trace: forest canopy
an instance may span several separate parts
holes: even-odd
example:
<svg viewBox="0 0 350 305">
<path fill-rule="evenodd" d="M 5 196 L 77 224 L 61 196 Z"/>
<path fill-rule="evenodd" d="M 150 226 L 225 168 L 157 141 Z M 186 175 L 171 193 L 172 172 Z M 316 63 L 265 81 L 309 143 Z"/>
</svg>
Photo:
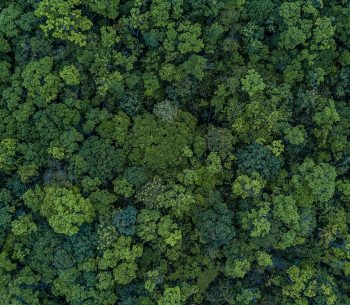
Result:
<svg viewBox="0 0 350 305">
<path fill-rule="evenodd" d="M 350 305 L 350 3 L 344 0 L 1 0 L 0 5 L 0 305 Z"/>
</svg>

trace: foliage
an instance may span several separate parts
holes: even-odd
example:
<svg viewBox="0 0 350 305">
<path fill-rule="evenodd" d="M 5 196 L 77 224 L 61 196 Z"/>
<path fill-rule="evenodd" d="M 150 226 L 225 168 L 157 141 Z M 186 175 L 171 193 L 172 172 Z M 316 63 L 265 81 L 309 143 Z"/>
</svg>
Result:
<svg viewBox="0 0 350 305">
<path fill-rule="evenodd" d="M 81 14 L 81 10 L 75 8 L 75 6 L 80 4 L 81 0 L 70 0 L 63 3 L 59 1 L 49 1 L 45 0 L 40 2 L 35 12 L 36 17 L 46 17 L 46 23 L 40 26 L 46 35 L 52 32 L 53 37 L 73 42 L 81 46 L 86 45 L 86 36 L 82 32 L 90 29 L 92 25 L 92 22 Z"/>
<path fill-rule="evenodd" d="M 65 81 L 66 84 L 71 85 L 78 85 L 80 82 L 79 77 L 79 73 L 78 69 L 74 66 L 70 65 L 71 66 L 66 66 L 61 70 L 59 74 L 61 78 Z"/>
<path fill-rule="evenodd" d="M 49 223 L 53 228 L 55 232 L 65 234 L 70 236 L 76 234 L 78 231 L 80 226 L 85 222 L 90 222 L 93 217 L 93 213 L 92 206 L 89 200 L 84 198 L 78 193 L 70 189 L 55 187 L 48 187 L 41 189 L 37 187 L 35 190 L 29 190 L 24 194 L 23 198 L 26 204 L 33 209 L 38 211 L 41 215 L 47 219 Z"/>
<path fill-rule="evenodd" d="M 134 207 L 130 206 L 128 206 L 124 209 L 116 212 L 113 218 L 113 225 L 117 228 L 120 233 L 128 236 L 136 234 L 135 233 L 135 226 L 137 211 Z"/>
<path fill-rule="evenodd" d="M 9 305 L 171 305 L 314 305 L 350 305 L 350 239 L 349 235 L 350 169 L 350 20 L 349 1 L 341 0 L 236 0 L 1 0 L 0 8 L 0 304 Z"/>
<path fill-rule="evenodd" d="M 250 96 L 252 96 L 259 92 L 260 92 L 264 90 L 266 86 L 261 77 L 254 69 L 250 69 L 252 70 L 249 70 L 246 76 L 241 80 L 243 88 L 248 94 Z"/>
<path fill-rule="evenodd" d="M 255 143 L 237 151 L 237 156 L 238 168 L 242 173 L 250 175 L 254 173 L 258 173 L 262 178 L 269 180 L 275 178 L 278 174 L 281 167 L 281 160 L 275 156 L 273 154 L 269 149 L 265 147 L 260 144 Z"/>
<path fill-rule="evenodd" d="M 229 210 L 225 203 L 224 203 L 218 198 L 218 194 L 211 194 L 210 199 L 211 203 L 213 206 L 208 210 L 203 211 L 201 210 L 196 211 L 194 216 L 194 221 L 200 232 L 201 240 L 203 243 L 207 243 L 211 246 L 215 248 L 228 244 L 235 234 L 233 226 L 232 218 L 232 211 Z"/>
</svg>

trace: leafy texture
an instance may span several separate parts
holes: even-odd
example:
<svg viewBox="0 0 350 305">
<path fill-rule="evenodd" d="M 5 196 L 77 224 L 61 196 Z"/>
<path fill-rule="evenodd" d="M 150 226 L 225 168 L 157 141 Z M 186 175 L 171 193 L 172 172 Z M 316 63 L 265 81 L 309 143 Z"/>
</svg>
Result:
<svg viewBox="0 0 350 305">
<path fill-rule="evenodd" d="M 1 0 L 0 8 L 0 305 L 350 305 L 350 300 L 350 25 L 349 0 Z"/>
</svg>

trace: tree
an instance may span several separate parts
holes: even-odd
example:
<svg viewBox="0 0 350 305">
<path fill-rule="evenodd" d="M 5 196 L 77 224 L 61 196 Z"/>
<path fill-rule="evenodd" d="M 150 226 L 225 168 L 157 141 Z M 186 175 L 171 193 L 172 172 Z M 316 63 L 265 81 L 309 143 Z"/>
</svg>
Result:
<svg viewBox="0 0 350 305">
<path fill-rule="evenodd" d="M 176 217 L 182 218 L 190 212 L 196 204 L 195 197 L 182 186 L 176 184 L 167 191 L 157 196 L 158 206 L 160 208 L 164 207 L 165 208 L 170 209 L 171 213 Z"/>
<path fill-rule="evenodd" d="M 232 151 L 234 142 L 234 138 L 228 129 L 221 128 L 217 128 L 212 125 L 210 125 L 208 129 L 207 140 L 208 138 L 208 148 L 212 151 L 219 153 L 221 156 L 225 156 L 229 155 Z"/>
<path fill-rule="evenodd" d="M 0 14 L 0 32 L 4 34 L 5 36 L 10 37 L 14 37 L 18 35 L 19 34 L 18 25 L 18 20 L 22 13 L 22 11 L 20 5 L 13 4 L 9 4 L 7 7 L 3 8 Z"/>
<path fill-rule="evenodd" d="M 77 154 L 71 159 L 70 166 L 70 171 L 71 175 L 76 177 L 83 174 L 88 174 L 91 178 L 97 177 L 104 183 L 108 180 L 114 178 L 117 173 L 122 171 L 124 166 L 125 158 L 123 151 L 117 148 L 107 140 L 92 136 L 84 142 L 80 150 L 79 154 Z"/>
<path fill-rule="evenodd" d="M 12 138 L 9 138 L 1 140 L 0 147 L 0 167 L 1 171 L 6 172 L 7 172 L 14 168 L 15 159 L 16 153 L 16 140 Z"/>
<path fill-rule="evenodd" d="M 157 238 L 157 223 L 160 218 L 160 213 L 156 210 L 154 210 L 142 209 L 138 215 L 137 220 L 138 225 L 137 228 L 137 235 L 143 240 L 147 242 L 147 241 L 151 241 Z"/>
<path fill-rule="evenodd" d="M 247 92 L 249 96 L 253 96 L 257 93 L 262 92 L 265 88 L 266 86 L 261 77 L 254 69 L 250 69 L 252 70 L 249 70 L 246 76 L 246 77 L 241 80 L 243 90 Z"/>
<path fill-rule="evenodd" d="M 263 202 L 257 201 L 255 207 L 250 210 L 246 212 L 242 212 L 240 216 L 242 224 L 242 228 L 250 232 L 250 237 L 261 237 L 265 236 L 270 232 L 271 224 L 268 218 L 270 210 L 270 206 L 269 202 Z"/>
<path fill-rule="evenodd" d="M 159 305 L 181 305 L 181 291 L 179 287 L 176 287 L 172 288 L 166 288 L 164 291 L 164 293 L 160 300 L 156 303 Z"/>
<path fill-rule="evenodd" d="M 350 14 L 348 1 L 196 0 L 7 0 L 0 3 L 0 305 L 116 305 L 250 305 L 254 304 L 269 305 L 350 305 L 349 221 L 350 195 L 350 104 Z"/>
<path fill-rule="evenodd" d="M 46 22 L 40 26 L 46 35 L 52 34 L 52 37 L 72 42 L 80 46 L 86 46 L 86 36 L 82 32 L 89 30 L 93 23 L 86 17 L 81 15 L 81 10 L 74 8 L 81 3 L 81 0 L 70 0 L 63 3 L 57 0 L 51 1 L 45 0 L 40 2 L 34 13 L 38 17 L 45 17 Z"/>
<path fill-rule="evenodd" d="M 225 267 L 225 274 L 230 277 L 235 278 L 243 278 L 245 275 L 250 269 L 250 264 L 248 260 L 246 259 L 242 259 L 244 260 L 227 260 Z"/>
<path fill-rule="evenodd" d="M 31 220 L 28 216 L 22 216 L 15 220 L 11 223 L 12 228 L 12 232 L 16 235 L 26 235 L 31 233 L 32 232 L 37 230 L 37 226 Z"/>
<path fill-rule="evenodd" d="M 91 10 L 92 11 L 100 14 L 110 19 L 114 19 L 118 16 L 119 12 L 119 0 L 109 0 L 102 2 L 101 2 L 97 0 L 83 0 L 83 3 L 87 5 Z"/>
<path fill-rule="evenodd" d="M 254 143 L 246 147 L 237 151 L 237 155 L 238 167 L 242 173 L 250 175 L 254 173 L 258 173 L 261 177 L 267 180 L 273 180 L 277 176 L 282 165 L 281 159 L 273 155 L 273 153 L 267 148 L 262 145 L 257 143 Z"/>
<path fill-rule="evenodd" d="M 179 114 L 179 121 L 169 125 L 159 122 L 150 114 L 146 114 L 136 117 L 132 132 L 127 144 L 131 152 L 128 157 L 130 161 L 143 166 L 152 171 L 162 173 L 178 167 L 183 167 L 186 163 L 187 158 L 183 154 L 186 147 L 190 147 L 192 143 L 191 133 L 195 127 L 196 122 L 191 115 L 183 114 Z"/>
<path fill-rule="evenodd" d="M 258 197 L 266 183 L 258 174 L 254 174 L 250 177 L 245 175 L 241 175 L 236 178 L 232 185 L 232 193 L 234 197 L 241 197 L 244 199 L 248 197 Z"/>
<path fill-rule="evenodd" d="M 81 225 L 86 222 L 91 222 L 94 215 L 91 203 L 89 200 L 84 198 L 75 190 L 51 186 L 43 189 L 38 188 L 38 187 L 33 190 L 28 190 L 23 197 L 24 201 L 33 211 L 38 212 L 47 219 L 50 225 L 51 225 L 55 232 L 71 236 L 77 233 Z"/>
<path fill-rule="evenodd" d="M 118 284 L 125 285 L 130 283 L 136 277 L 136 273 L 137 269 L 136 259 L 142 255 L 142 251 L 143 249 L 141 245 L 131 245 L 132 241 L 130 237 L 121 236 L 113 243 L 111 248 L 104 251 L 101 257 L 98 258 L 98 268 L 101 270 L 105 270 L 112 269 L 115 282 Z"/>
<path fill-rule="evenodd" d="M 273 198 L 274 208 L 274 217 L 278 219 L 285 225 L 291 228 L 297 227 L 298 229 L 300 217 L 299 216 L 296 204 L 296 202 L 292 196 L 289 196 L 279 195 Z"/>
<path fill-rule="evenodd" d="M 113 224 L 118 230 L 121 234 L 123 234 L 127 236 L 131 236 L 135 234 L 135 224 L 137 215 L 137 211 L 134 207 L 130 206 L 128 206 L 124 209 L 116 212 L 113 218 Z"/>
<path fill-rule="evenodd" d="M 61 84 L 58 76 L 52 73 L 53 66 L 54 62 L 52 57 L 46 56 L 36 61 L 32 61 L 27 64 L 22 73 L 23 83 L 24 88 L 29 92 L 27 94 L 29 98 L 33 99 L 34 102 L 40 106 L 46 106 L 53 100 L 57 97 L 59 90 Z"/>
<path fill-rule="evenodd" d="M 315 164 L 313 160 L 307 157 L 302 164 L 298 167 L 297 172 L 292 178 L 292 184 L 299 197 L 304 199 L 299 203 L 305 205 L 306 205 L 312 202 L 317 201 L 322 202 L 326 202 L 331 199 L 334 193 L 335 187 L 335 180 L 337 175 L 334 167 L 326 163 Z"/>
<path fill-rule="evenodd" d="M 202 39 L 197 38 L 201 35 L 201 28 L 199 24 L 191 24 L 187 22 L 186 23 L 182 23 L 179 25 L 178 32 L 182 33 L 178 36 L 179 43 L 178 48 L 181 54 L 192 53 L 197 53 L 201 51 L 201 50 L 204 46 Z"/>
<path fill-rule="evenodd" d="M 209 200 L 210 200 L 212 207 L 207 210 L 196 209 L 194 213 L 194 221 L 200 232 L 201 242 L 205 243 L 214 248 L 220 247 L 229 243 L 235 235 L 235 230 L 233 226 L 233 213 L 228 208 L 226 204 L 222 202 L 222 200 L 217 192 L 213 194 L 210 194 Z"/>
<path fill-rule="evenodd" d="M 73 65 L 69 65 L 71 66 L 66 66 L 61 70 L 59 74 L 60 76 L 64 81 L 67 85 L 78 85 L 80 82 L 79 76 L 79 72 L 77 68 Z"/>
</svg>

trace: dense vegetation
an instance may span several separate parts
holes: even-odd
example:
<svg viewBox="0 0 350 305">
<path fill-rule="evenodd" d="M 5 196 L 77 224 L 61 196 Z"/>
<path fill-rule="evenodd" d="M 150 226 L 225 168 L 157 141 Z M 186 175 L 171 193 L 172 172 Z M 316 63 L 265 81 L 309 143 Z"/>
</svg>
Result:
<svg viewBox="0 0 350 305">
<path fill-rule="evenodd" d="M 350 103 L 350 5 L 346 0 L 1 0 L 0 8 L 0 305 L 249 305 L 350 305 L 350 300 Z"/>
</svg>

